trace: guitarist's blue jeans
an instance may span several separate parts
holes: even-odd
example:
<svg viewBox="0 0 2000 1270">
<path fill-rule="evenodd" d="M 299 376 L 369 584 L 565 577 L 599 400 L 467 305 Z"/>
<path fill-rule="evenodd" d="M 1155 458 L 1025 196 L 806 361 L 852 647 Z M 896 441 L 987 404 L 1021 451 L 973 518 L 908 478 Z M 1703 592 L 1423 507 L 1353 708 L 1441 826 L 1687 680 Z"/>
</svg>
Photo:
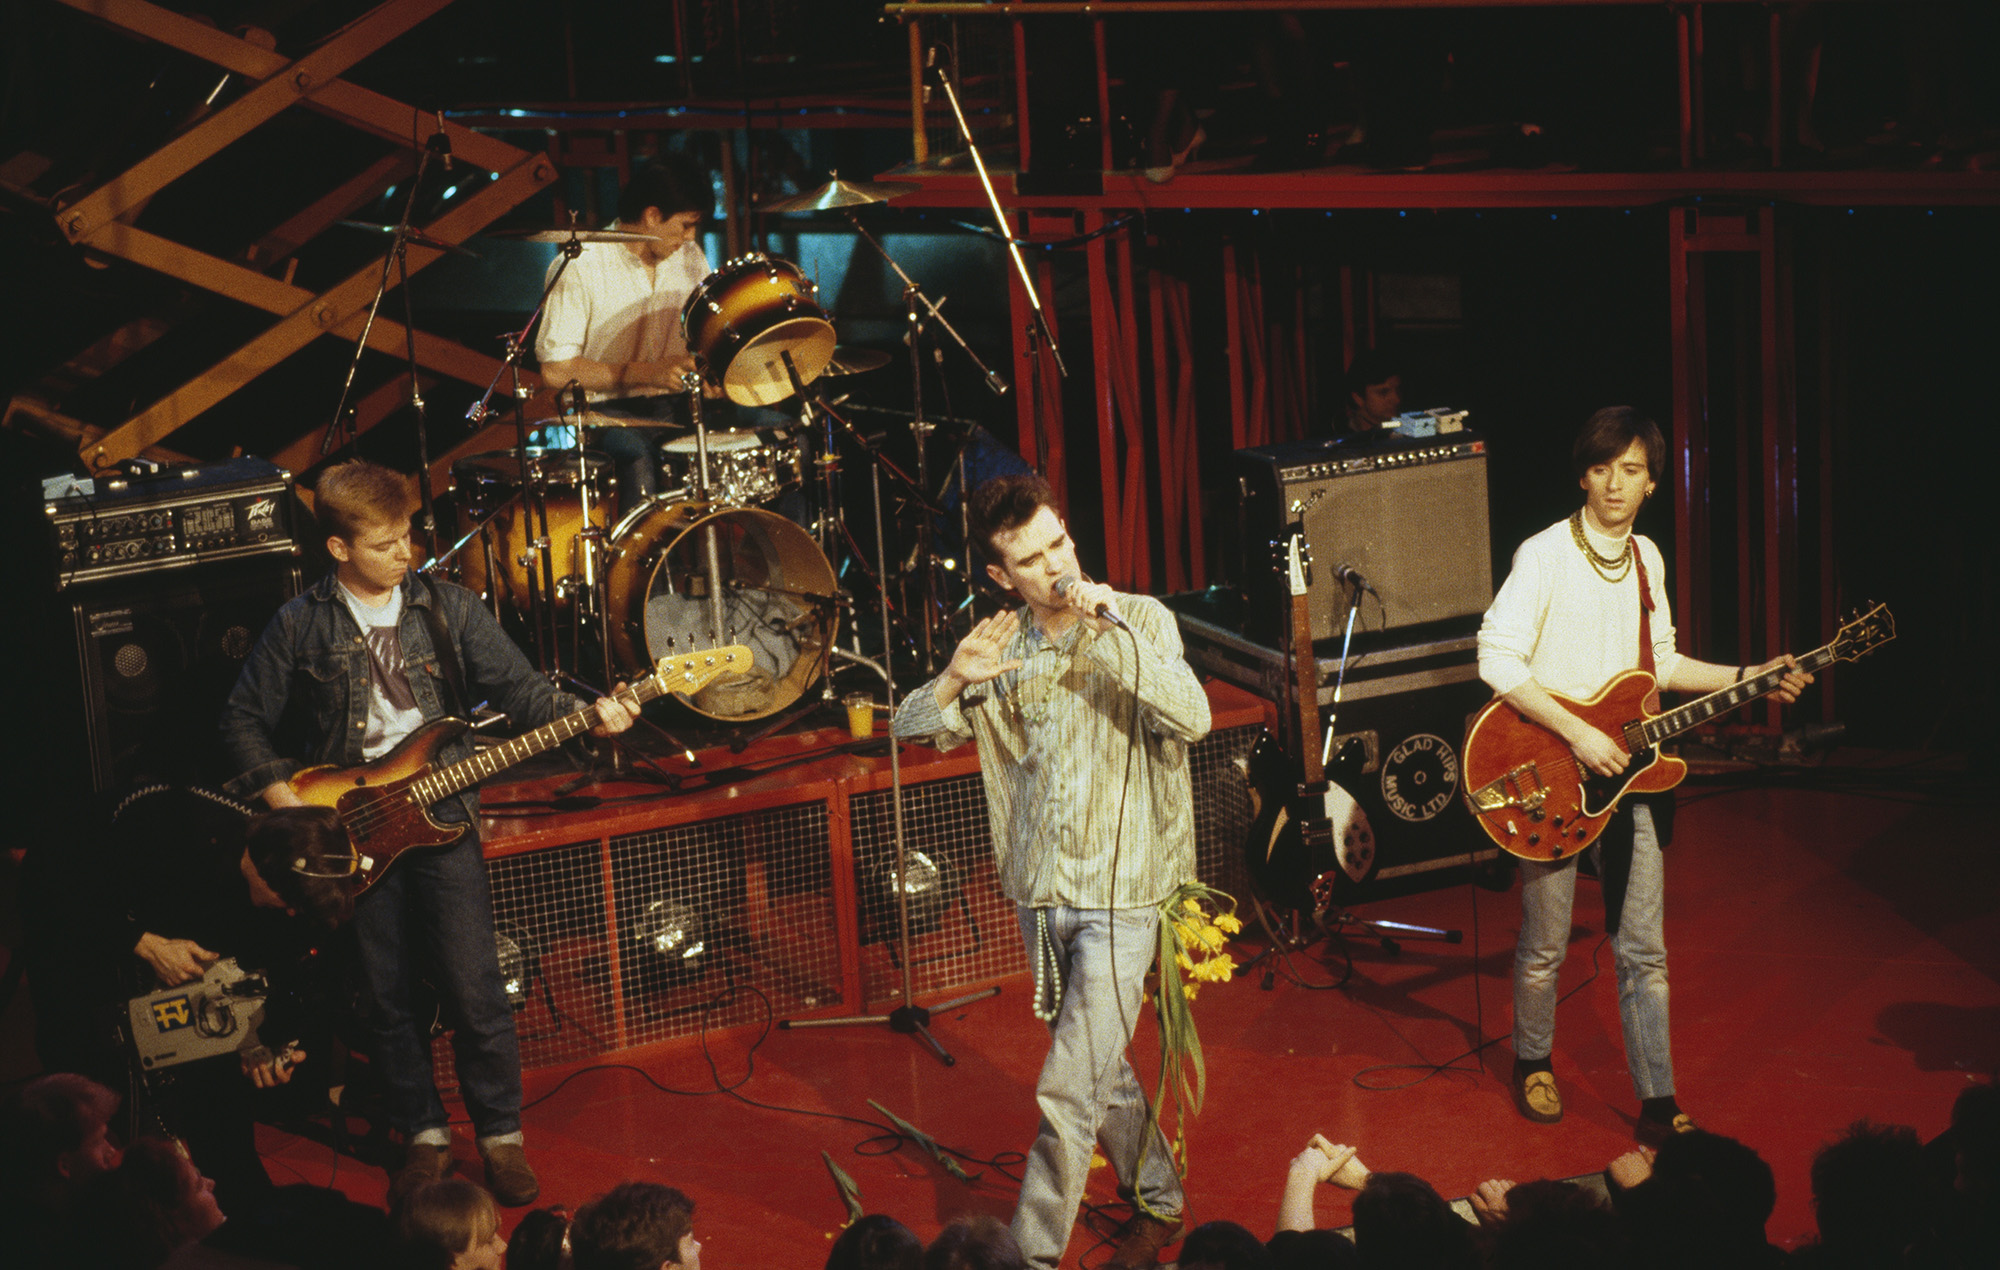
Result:
<svg viewBox="0 0 2000 1270">
<path fill-rule="evenodd" d="M 1631 873 L 1618 932 L 1612 940 L 1628 1069 L 1640 1099 L 1669 1096 L 1675 1092 L 1669 1040 L 1667 958 L 1664 937 L 1664 867 L 1650 808 L 1633 807 L 1634 845 Z M 1554 866 L 1523 860 L 1520 865 L 1523 881 L 1522 916 L 1514 969 L 1514 1048 L 1517 1059 L 1547 1059 L 1553 1048 L 1559 970 L 1564 961 L 1570 934 L 1577 871 L 1574 858 Z"/>
<path fill-rule="evenodd" d="M 448 1118 L 433 1076 L 430 1015 L 419 1016 L 411 999 L 418 977 L 428 978 L 436 988 L 449 1025 L 460 1091 L 481 1143 L 520 1132 L 521 1079 L 517 1034 L 494 951 L 494 923 L 490 884 L 476 829 L 448 849 L 406 852 L 377 885 L 357 901 L 354 925 L 369 1008 L 374 1062 L 389 1091 L 392 1126 L 409 1137 L 446 1128 Z"/>
<path fill-rule="evenodd" d="M 1184 1208 L 1184 1193 L 1168 1147 L 1152 1120 L 1148 1100 L 1125 1054 L 1144 1005 L 1143 980 L 1158 951 L 1157 909 L 1083 910 L 1054 905 L 1043 910 L 1061 992 L 1060 1008 L 1051 1025 L 1051 1044 L 1036 1086 L 1041 1125 L 1027 1158 L 1012 1232 L 1028 1267 L 1054 1268 L 1065 1251 L 1085 1188 L 1094 1144 L 1101 1144 L 1125 1196 L 1136 1190 L 1157 1215 L 1173 1220 Z M 1039 954 L 1036 909 L 1021 905 L 1017 912 L 1031 961 Z"/>
</svg>

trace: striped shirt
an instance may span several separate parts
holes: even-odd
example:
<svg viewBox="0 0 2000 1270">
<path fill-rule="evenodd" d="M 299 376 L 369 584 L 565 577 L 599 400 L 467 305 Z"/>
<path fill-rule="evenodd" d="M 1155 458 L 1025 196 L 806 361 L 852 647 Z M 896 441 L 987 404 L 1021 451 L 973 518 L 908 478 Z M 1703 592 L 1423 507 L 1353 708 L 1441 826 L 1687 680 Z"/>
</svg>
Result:
<svg viewBox="0 0 2000 1270">
<path fill-rule="evenodd" d="M 1093 632 L 1081 621 L 1055 641 L 1043 636 L 1026 606 L 1005 657 L 1023 664 L 939 707 L 934 679 L 906 697 L 894 717 L 893 734 L 948 750 L 976 740 L 1002 892 L 1020 905 L 1121 908 L 1154 907 L 1195 874 L 1195 836 L 1188 748 L 1211 728 L 1207 695 L 1183 656 L 1177 625 L 1165 606 L 1150 597 L 1119 595 L 1116 606 L 1135 631 Z M 1140 745 L 1130 743 L 1136 698 Z"/>
</svg>

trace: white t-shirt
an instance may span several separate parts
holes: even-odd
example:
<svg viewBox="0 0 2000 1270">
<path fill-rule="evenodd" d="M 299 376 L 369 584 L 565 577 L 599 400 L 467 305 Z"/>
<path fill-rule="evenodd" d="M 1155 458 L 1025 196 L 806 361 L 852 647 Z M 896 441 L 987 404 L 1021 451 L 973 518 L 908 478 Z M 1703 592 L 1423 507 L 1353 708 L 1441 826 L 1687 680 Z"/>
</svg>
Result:
<svg viewBox="0 0 2000 1270">
<path fill-rule="evenodd" d="M 1639 667 L 1640 604 L 1636 566 L 1617 584 L 1603 579 L 1575 543 L 1567 517 L 1525 541 L 1514 555 L 1512 568 L 1484 618 L 1478 641 L 1480 676 L 1501 696 L 1532 678 L 1544 688 L 1575 698 L 1592 698 L 1614 675 Z M 1656 677 L 1662 684 L 1670 680 L 1681 657 L 1675 648 L 1675 631 L 1669 611 L 1663 558 L 1652 540 L 1635 534 L 1633 538 L 1645 567 L 1655 606 L 1650 618 Z M 1586 521 L 1585 537 L 1602 556 L 1618 556 L 1625 543 L 1593 532 Z"/>
<path fill-rule="evenodd" d="M 378 608 L 366 605 L 342 583 L 337 583 L 338 592 L 360 628 L 370 657 L 369 706 L 363 742 L 363 759 L 372 760 L 387 752 L 424 722 L 408 678 L 400 643 L 400 617 L 405 603 L 401 586 L 394 588 L 387 602 Z"/>
<path fill-rule="evenodd" d="M 680 316 L 687 299 L 709 274 L 708 260 L 698 243 L 689 242 L 650 268 L 626 243 L 591 243 L 571 262 L 548 300 L 536 337 L 536 355 L 543 364 L 580 357 L 612 364 L 660 361 L 687 352 Z M 634 395 L 629 389 L 613 393 L 590 393 L 590 399 Z M 563 259 L 559 254 L 544 277 L 552 276 Z"/>
</svg>

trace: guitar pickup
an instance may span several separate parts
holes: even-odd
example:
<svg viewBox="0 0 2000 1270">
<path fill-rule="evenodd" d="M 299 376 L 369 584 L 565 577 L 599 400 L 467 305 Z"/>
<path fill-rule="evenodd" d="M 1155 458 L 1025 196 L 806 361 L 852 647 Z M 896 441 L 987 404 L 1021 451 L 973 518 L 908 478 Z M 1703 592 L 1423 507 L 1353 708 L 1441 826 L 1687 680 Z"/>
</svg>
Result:
<svg viewBox="0 0 2000 1270">
<path fill-rule="evenodd" d="M 1299 822 L 1301 843 L 1308 847 L 1331 847 L 1335 842 L 1332 822 L 1325 819 L 1303 819 Z"/>
<path fill-rule="evenodd" d="M 1469 792 L 1475 812 L 1483 813 L 1515 808 L 1534 814 L 1539 814 L 1548 794 L 1535 764 L 1530 762 L 1512 769 L 1496 779 Z"/>
</svg>

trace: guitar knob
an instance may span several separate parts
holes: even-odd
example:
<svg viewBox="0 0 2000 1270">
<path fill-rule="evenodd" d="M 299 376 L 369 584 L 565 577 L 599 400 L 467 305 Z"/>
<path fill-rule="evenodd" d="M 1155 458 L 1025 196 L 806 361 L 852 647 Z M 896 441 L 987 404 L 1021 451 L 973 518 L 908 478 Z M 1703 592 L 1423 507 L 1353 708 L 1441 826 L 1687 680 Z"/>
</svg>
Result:
<svg viewBox="0 0 2000 1270">
<path fill-rule="evenodd" d="M 1559 829 L 1563 823 L 1563 819 L 1560 815 L 1553 818 L 1553 825 Z"/>
<path fill-rule="evenodd" d="M 1540 840 L 1540 834 L 1530 834 L 1528 840 L 1530 846 L 1538 845 Z"/>
</svg>

